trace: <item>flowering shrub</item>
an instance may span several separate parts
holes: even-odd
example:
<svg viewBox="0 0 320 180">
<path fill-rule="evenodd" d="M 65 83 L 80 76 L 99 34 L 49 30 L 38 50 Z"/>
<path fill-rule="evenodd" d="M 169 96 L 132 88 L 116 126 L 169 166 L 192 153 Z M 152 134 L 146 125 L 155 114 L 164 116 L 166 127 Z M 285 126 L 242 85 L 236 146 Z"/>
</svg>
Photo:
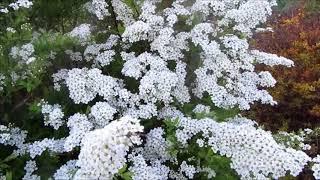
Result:
<svg viewBox="0 0 320 180">
<path fill-rule="evenodd" d="M 239 110 L 248 110 L 256 102 L 273 105 L 277 103 L 265 89 L 275 85 L 276 81 L 268 71 L 259 71 L 255 68 L 256 64 L 293 66 L 293 62 L 287 58 L 249 48 L 249 40 L 260 25 L 266 22 L 276 4 L 275 0 L 221 0 L 217 1 L 189 0 L 179 0 L 171 2 L 158 0 L 130 1 L 114 0 L 93 0 L 80 6 L 90 14 L 80 12 L 83 21 L 68 32 L 44 32 L 39 29 L 30 30 L 31 34 L 24 43 L 20 38 L 17 44 L 7 45 L 3 55 L 3 59 L 15 68 L 1 70 L 2 93 L 7 96 L 2 104 L 8 106 L 2 110 L 4 122 L 1 126 L 0 142 L 6 155 L 0 165 L 3 178 L 38 179 L 42 178 L 65 179 L 202 179 L 265 179 L 270 178 L 275 179 L 286 176 L 297 176 L 305 169 L 312 169 L 317 179 L 319 173 L 318 160 L 310 157 L 300 147 L 295 147 L 281 138 L 273 137 L 271 133 L 262 129 L 257 123 L 240 115 Z M 31 94 L 16 106 L 10 101 L 26 90 Z M 18 70 L 17 78 L 23 83 L 15 83 L 10 73 Z M 33 81 L 31 77 L 40 80 L 35 84 L 23 86 Z M 16 169 L 22 164 L 25 173 L 21 176 L 21 170 Z M 22 87 L 14 92 L 11 87 Z M 20 116 L 17 111 L 29 116 Z"/>
</svg>

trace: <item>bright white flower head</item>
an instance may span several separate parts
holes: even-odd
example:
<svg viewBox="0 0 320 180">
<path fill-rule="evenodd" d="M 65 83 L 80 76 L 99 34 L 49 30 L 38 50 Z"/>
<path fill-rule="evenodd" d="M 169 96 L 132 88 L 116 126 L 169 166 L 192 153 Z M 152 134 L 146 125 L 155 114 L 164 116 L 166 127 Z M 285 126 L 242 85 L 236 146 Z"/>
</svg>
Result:
<svg viewBox="0 0 320 180">
<path fill-rule="evenodd" d="M 35 50 L 33 44 L 29 43 L 25 44 L 20 47 L 17 47 L 15 46 L 11 48 L 10 56 L 15 59 L 19 59 L 23 61 L 19 61 L 19 63 L 23 63 L 28 64 L 34 61 L 36 58 L 32 56 L 34 54 Z"/>
<path fill-rule="evenodd" d="M 66 164 L 62 166 L 57 170 L 53 176 L 54 179 L 57 180 L 69 180 L 69 179 L 71 180 L 73 176 L 77 169 L 76 164 L 77 161 L 75 160 L 71 160 L 66 163 Z"/>
<path fill-rule="evenodd" d="M 79 25 L 80 26 L 74 28 L 69 34 L 71 37 L 77 38 L 82 44 L 85 44 L 89 39 L 90 41 L 91 32 L 90 27 L 91 29 L 90 24 L 83 24 Z"/>
<path fill-rule="evenodd" d="M 49 125 L 53 127 L 53 128 L 57 130 L 59 127 L 63 125 L 63 121 L 62 119 L 64 116 L 64 114 L 62 110 L 60 105 L 59 104 L 49 105 L 48 102 L 42 101 L 40 105 L 41 105 L 41 111 L 43 115 L 45 120 L 44 121 L 45 125 Z"/>
<path fill-rule="evenodd" d="M 98 102 L 93 106 L 91 107 L 91 111 L 90 116 L 92 116 L 94 124 L 95 125 L 98 127 L 105 127 L 109 122 L 113 120 L 114 115 L 117 111 L 114 107 L 110 106 L 107 102 Z"/>
<path fill-rule="evenodd" d="M 22 179 L 23 180 L 40 180 L 40 176 L 34 175 L 33 173 L 38 169 L 36 165 L 36 162 L 34 161 L 30 161 L 32 160 L 28 161 L 27 162 L 24 168 L 24 169 L 26 173 Z"/>
<path fill-rule="evenodd" d="M 105 16 L 109 16 L 111 14 L 108 11 L 108 5 L 106 1 L 104 0 L 92 0 L 92 1 L 87 8 L 88 8 L 89 12 L 90 12 L 96 15 L 99 20 L 102 20 Z"/>
<path fill-rule="evenodd" d="M 103 128 L 94 130 L 87 134 L 82 141 L 81 150 L 79 155 L 79 159 L 76 165 L 80 167 L 75 176 L 76 179 L 112 179 L 113 175 L 120 169 L 124 166 L 127 161 L 126 156 L 129 150 L 134 144 L 138 145 L 142 143 L 141 139 L 139 137 L 138 133 L 141 133 L 143 131 L 143 127 L 139 124 L 139 120 L 127 116 L 121 118 L 117 121 L 113 121 Z"/>
<path fill-rule="evenodd" d="M 79 146 L 83 137 L 91 130 L 93 126 L 91 122 L 89 122 L 87 116 L 79 113 L 77 113 L 68 118 L 67 126 L 68 126 L 70 130 L 69 135 L 66 139 L 64 145 L 64 149 L 67 151 L 71 151 L 74 147 Z"/>
<path fill-rule="evenodd" d="M 26 0 L 17 0 L 16 2 L 9 4 L 9 7 L 14 8 L 12 9 L 17 10 L 21 8 L 29 8 L 33 5 L 32 1 Z"/>
</svg>

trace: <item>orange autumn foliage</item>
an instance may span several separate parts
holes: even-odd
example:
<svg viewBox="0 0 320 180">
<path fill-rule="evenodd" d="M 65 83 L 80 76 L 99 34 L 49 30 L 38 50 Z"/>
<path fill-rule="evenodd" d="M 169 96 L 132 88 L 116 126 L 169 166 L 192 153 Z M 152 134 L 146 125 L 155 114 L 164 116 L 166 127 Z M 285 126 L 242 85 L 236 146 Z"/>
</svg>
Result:
<svg viewBox="0 0 320 180">
<path fill-rule="evenodd" d="M 270 71 L 278 81 L 277 86 L 269 90 L 279 105 L 273 107 L 264 105 L 259 105 L 255 106 L 250 114 L 260 122 L 270 129 L 273 130 L 285 129 L 290 130 L 296 130 L 300 128 L 313 127 L 320 125 L 320 12 L 316 14 L 307 14 L 301 5 L 300 8 L 292 8 L 284 13 L 274 15 L 269 22 L 269 26 L 273 27 L 273 32 L 265 32 L 256 34 L 252 43 L 253 48 L 280 55 L 293 60 L 295 64 L 294 68 L 274 67 L 276 68 L 258 67 Z"/>
</svg>

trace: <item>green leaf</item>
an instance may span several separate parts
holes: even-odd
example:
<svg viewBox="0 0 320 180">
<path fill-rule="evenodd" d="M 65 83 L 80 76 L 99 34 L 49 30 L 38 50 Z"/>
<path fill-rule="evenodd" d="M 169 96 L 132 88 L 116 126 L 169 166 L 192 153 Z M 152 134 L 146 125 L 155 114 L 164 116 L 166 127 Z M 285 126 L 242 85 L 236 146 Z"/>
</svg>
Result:
<svg viewBox="0 0 320 180">
<path fill-rule="evenodd" d="M 132 180 L 133 173 L 131 172 L 126 172 L 122 174 L 121 173 L 121 177 L 125 180 Z"/>
<path fill-rule="evenodd" d="M 125 164 L 122 168 L 118 170 L 119 175 L 120 174 L 125 173 L 125 172 L 127 169 L 127 164 Z"/>
<path fill-rule="evenodd" d="M 6 174 L 6 180 L 12 180 L 12 171 L 7 171 Z"/>
<path fill-rule="evenodd" d="M 17 158 L 17 155 L 14 153 L 12 153 L 12 154 L 8 156 L 3 160 L 1 161 L 4 162 L 8 162 L 12 160 Z"/>
</svg>

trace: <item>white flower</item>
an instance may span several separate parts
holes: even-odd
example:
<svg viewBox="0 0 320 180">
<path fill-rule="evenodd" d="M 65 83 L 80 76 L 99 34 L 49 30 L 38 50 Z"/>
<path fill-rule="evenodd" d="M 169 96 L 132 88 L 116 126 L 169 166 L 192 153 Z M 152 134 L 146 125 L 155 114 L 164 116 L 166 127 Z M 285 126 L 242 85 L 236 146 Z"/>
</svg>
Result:
<svg viewBox="0 0 320 180">
<path fill-rule="evenodd" d="M 98 64 L 99 63 L 102 67 L 105 66 L 109 65 L 112 60 L 113 60 L 113 56 L 115 55 L 115 51 L 111 50 L 108 50 L 103 52 L 99 54 L 98 54 L 95 60 Z"/>
<path fill-rule="evenodd" d="M 96 15 L 99 20 L 102 20 L 105 16 L 109 16 L 111 14 L 108 11 L 108 5 L 106 1 L 104 0 L 92 0 L 91 4 L 89 4 L 89 6 L 87 8 L 89 11 L 90 12 Z"/>
<path fill-rule="evenodd" d="M 114 115 L 117 111 L 114 107 L 110 106 L 107 102 L 97 102 L 93 107 L 92 105 L 91 110 L 90 117 L 91 115 L 94 119 L 94 124 L 98 127 L 103 127 L 107 125 L 112 120 Z"/>
<path fill-rule="evenodd" d="M 240 175 L 242 179 L 251 179 L 256 177 L 265 178 L 269 177 L 269 175 L 276 179 L 285 176 L 287 171 L 290 171 L 290 175 L 297 176 L 302 171 L 305 166 L 312 159 L 303 152 L 295 150 L 291 148 L 286 148 L 280 144 L 277 144 L 270 132 L 267 132 L 259 128 L 255 128 L 251 123 L 239 123 L 239 120 L 219 123 L 211 119 L 194 120 L 189 118 L 180 119 L 176 136 L 179 142 L 183 144 L 187 144 L 187 141 L 197 134 L 202 132 L 202 136 L 207 140 L 206 144 L 211 147 L 213 151 L 231 158 L 231 167 Z M 259 164 L 264 164 L 264 166 L 260 166 Z"/>
<path fill-rule="evenodd" d="M 90 24 L 83 24 L 79 25 L 80 26 L 74 28 L 69 34 L 71 37 L 77 38 L 82 44 L 85 44 L 89 39 L 90 41 L 91 32 L 90 27 L 91 29 Z"/>
<path fill-rule="evenodd" d="M 0 73 L 0 91 L 2 91 L 4 86 L 5 86 L 5 82 L 4 79 L 5 81 L 5 76 L 4 75 Z"/>
<path fill-rule="evenodd" d="M 135 42 L 148 39 L 148 34 L 151 29 L 150 25 L 141 21 L 138 21 L 134 23 L 126 28 L 125 32 L 122 35 L 123 39 L 127 40 L 132 43 Z"/>
<path fill-rule="evenodd" d="M 73 176 L 73 175 L 77 169 L 76 164 L 77 161 L 75 160 L 71 160 L 66 163 L 66 164 L 62 166 L 57 170 L 53 176 L 54 179 L 57 180 L 71 180 Z"/>
<path fill-rule="evenodd" d="M 34 175 L 33 173 L 38 169 L 36 165 L 36 162 L 34 161 L 30 161 L 32 160 L 28 161 L 27 162 L 24 168 L 24 169 L 26 172 L 23 178 L 21 179 L 24 180 L 40 180 L 40 176 Z"/>
<path fill-rule="evenodd" d="M 12 33 L 16 33 L 16 30 L 15 29 L 11 27 L 7 27 L 6 31 L 7 29 L 7 31 Z"/>
<path fill-rule="evenodd" d="M 9 7 L 13 8 L 14 10 L 18 10 L 20 8 L 30 8 L 33 4 L 31 1 L 27 0 L 17 0 L 16 2 L 9 4 Z"/>
<path fill-rule="evenodd" d="M 86 116 L 82 114 L 78 113 L 77 113 L 70 117 L 69 118 L 67 124 L 70 130 L 69 135 L 66 139 L 64 145 L 64 149 L 67 151 L 71 151 L 74 147 L 79 146 L 83 137 L 91 130 L 93 126 L 91 122 L 89 122 Z"/>
<path fill-rule="evenodd" d="M 62 118 L 64 117 L 64 114 L 62 110 L 60 105 L 59 104 L 49 105 L 48 102 L 43 101 L 39 104 L 41 105 L 41 110 L 45 120 L 44 122 L 47 126 L 49 125 L 53 127 L 56 131 L 60 126 L 62 126 L 64 122 L 63 122 Z"/>
<path fill-rule="evenodd" d="M 33 57 L 32 56 L 34 52 L 35 52 L 33 44 L 29 43 L 25 44 L 20 47 L 16 47 L 16 46 L 11 48 L 10 56 L 15 59 L 19 59 L 23 60 L 18 62 L 23 63 L 28 64 L 32 62 L 37 58 Z"/>
<path fill-rule="evenodd" d="M 143 132 L 143 127 L 139 123 L 138 119 L 133 119 L 127 116 L 115 121 L 110 123 L 102 129 L 99 129 L 92 131 L 86 135 L 82 141 L 82 145 L 77 164 L 80 168 L 75 175 L 75 179 L 112 179 L 113 175 L 119 171 L 125 164 L 127 162 L 126 157 L 130 147 L 131 147 L 135 144 L 139 144 L 142 142 L 137 133 Z"/>
<path fill-rule="evenodd" d="M 201 104 L 200 104 L 196 105 L 196 106 L 193 110 L 193 112 L 198 113 L 209 113 L 210 111 L 210 106 L 206 106 Z"/>
</svg>

